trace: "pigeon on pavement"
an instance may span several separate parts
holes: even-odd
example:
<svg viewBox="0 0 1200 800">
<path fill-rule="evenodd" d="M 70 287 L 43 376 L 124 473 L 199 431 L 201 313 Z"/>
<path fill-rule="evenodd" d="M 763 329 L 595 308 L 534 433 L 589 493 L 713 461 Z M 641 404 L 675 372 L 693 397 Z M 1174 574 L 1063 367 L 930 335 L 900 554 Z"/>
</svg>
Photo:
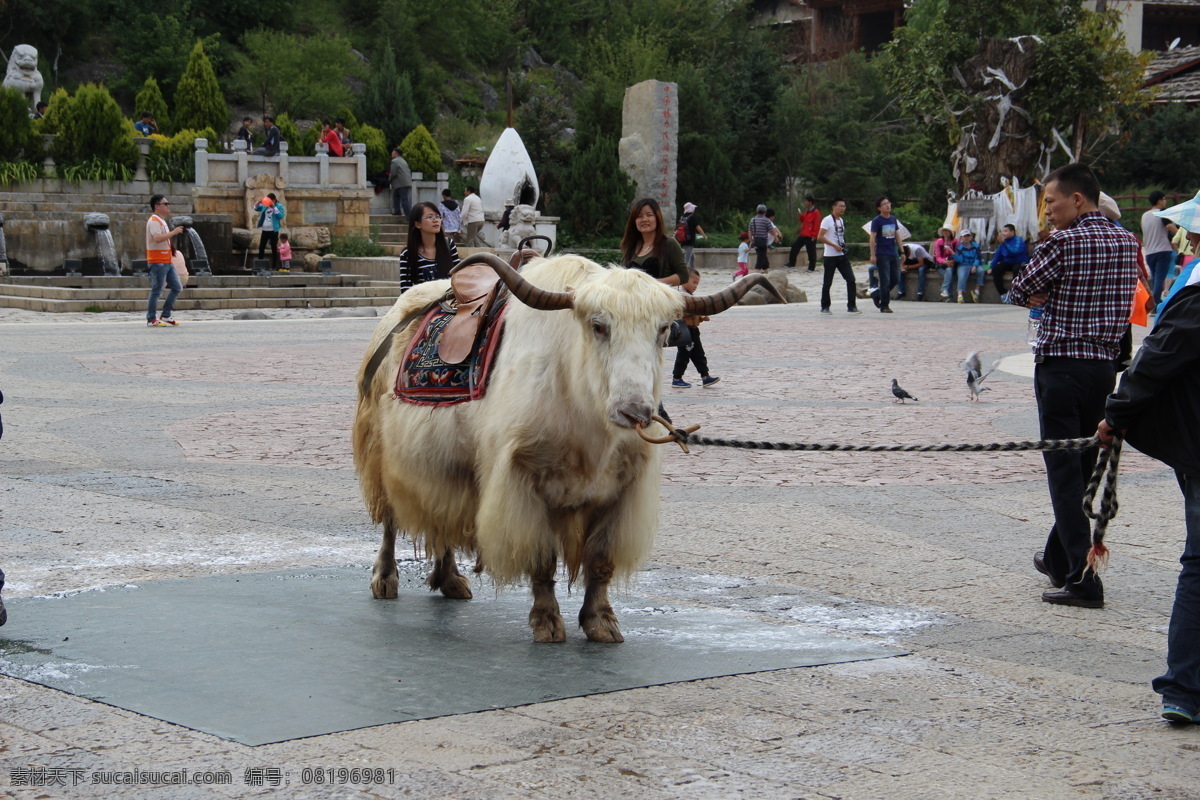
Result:
<svg viewBox="0 0 1200 800">
<path fill-rule="evenodd" d="M 919 402 L 917 398 L 913 396 L 899 385 L 897 380 L 893 378 L 892 382 L 891 391 L 895 399 L 894 402 L 899 402 L 903 404 L 905 399 L 911 399 Z"/>
<path fill-rule="evenodd" d="M 995 369 L 999 362 L 994 362 L 986 373 L 982 373 L 981 360 L 981 351 L 974 351 L 959 365 L 966 372 L 966 380 L 969 391 L 968 401 L 979 402 L 979 394 L 983 391 L 987 391 L 991 388 L 982 386 L 983 382 Z"/>
</svg>

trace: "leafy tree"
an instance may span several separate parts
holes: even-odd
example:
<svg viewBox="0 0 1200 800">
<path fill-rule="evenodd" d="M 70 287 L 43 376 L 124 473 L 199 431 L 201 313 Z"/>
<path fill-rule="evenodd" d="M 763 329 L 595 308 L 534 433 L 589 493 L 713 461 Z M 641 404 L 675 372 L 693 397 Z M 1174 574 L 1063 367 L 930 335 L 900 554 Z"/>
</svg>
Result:
<svg viewBox="0 0 1200 800">
<path fill-rule="evenodd" d="M 155 79 L 151 76 L 147 78 L 141 89 L 136 96 L 134 103 L 135 113 L 139 115 L 144 111 L 150 112 L 153 116 L 161 133 L 169 135 L 172 131 L 172 126 L 166 102 Z"/>
<path fill-rule="evenodd" d="M 408 74 L 402 74 L 397 70 L 395 53 L 390 42 L 385 42 L 382 50 L 375 59 L 358 104 L 360 116 L 375 122 L 384 132 L 388 142 L 398 142 L 421 122 L 415 111 L 411 82 Z"/>
<path fill-rule="evenodd" d="M 350 102 L 351 92 L 347 79 L 357 78 L 361 71 L 361 65 L 352 51 L 350 42 L 343 37 L 325 35 L 303 36 L 275 30 L 260 29 L 245 34 L 242 41 L 246 52 L 233 73 L 233 84 L 244 97 L 260 103 L 264 113 L 285 113 L 294 118 L 323 116 Z"/>
<path fill-rule="evenodd" d="M 131 135 L 132 123 L 125 119 L 121 109 L 106 88 L 93 84 L 85 84 L 79 88 L 73 96 L 60 103 L 57 119 L 57 134 L 51 149 L 55 160 L 60 166 L 72 166 L 91 161 L 107 162 L 131 167 L 136 163 L 137 150 Z"/>
<path fill-rule="evenodd" d="M 142 81 L 153 76 L 164 94 L 174 96 L 181 76 L 188 64 L 188 57 L 198 37 L 191 23 L 189 11 L 190 5 L 185 3 L 178 14 L 165 14 L 141 10 L 132 5 L 118 18 L 120 29 L 139 32 L 137 36 L 116 36 L 116 57 L 127 69 L 113 81 L 112 89 L 120 94 L 127 100 L 143 87 Z M 204 42 L 206 49 L 217 46 L 214 38 Z"/>
<path fill-rule="evenodd" d="M 1200 185 L 1200 138 L 1195 134 L 1200 127 L 1200 107 L 1181 103 L 1167 103 L 1156 107 L 1153 113 L 1131 125 L 1126 145 L 1106 154 L 1103 168 L 1105 185 L 1116 187 L 1160 188 L 1164 190 L 1193 191 Z"/>
<path fill-rule="evenodd" d="M 429 178 L 442 170 L 442 165 L 440 152 L 434 139 L 424 125 L 419 125 L 407 135 L 399 147 L 412 172 L 420 172 Z"/>
<path fill-rule="evenodd" d="M 942 15 L 930 14 L 928 4 L 938 5 L 945 0 L 918 0 L 909 14 L 920 19 L 925 29 L 902 28 L 886 49 L 883 72 L 902 112 L 917 117 L 943 156 L 952 157 L 959 166 L 960 187 L 973 180 L 989 190 L 996 190 L 1000 175 L 1026 176 L 1045 149 L 1054 150 L 1060 137 L 1072 143 L 1059 160 L 1093 160 L 1098 151 L 1111 144 L 1112 132 L 1144 109 L 1145 99 L 1139 91 L 1143 63 L 1124 49 L 1117 12 L 1099 14 L 1082 9 L 1079 0 L 1019 0 L 1007 5 L 984 0 L 946 1 Z M 1030 36 L 1017 43 L 1014 36 Z"/>
<path fill-rule="evenodd" d="M 60 87 L 53 92 L 47 100 L 48 106 L 40 125 L 40 132 L 44 134 L 57 134 L 61 127 L 63 114 L 68 104 L 70 96 L 66 89 Z"/>
<path fill-rule="evenodd" d="M 187 66 L 180 80 L 175 93 L 175 125 L 179 130 L 188 129 L 199 130 L 208 127 L 224 132 L 228 125 L 228 113 L 225 101 L 211 64 L 206 55 L 203 43 L 197 40 L 191 51 Z"/>
<path fill-rule="evenodd" d="M 360 125 L 353 131 L 356 142 L 364 144 L 366 148 L 366 154 L 368 174 L 375 175 L 386 172 L 390 163 L 390 148 L 384 133 L 381 129 L 368 125 Z"/>
<path fill-rule="evenodd" d="M 2 87 L 0 91 L 0 129 L 6 133 L 0 140 L 0 162 L 38 162 L 42 157 L 41 141 L 34 129 L 33 121 L 29 118 L 29 109 L 24 95 L 15 88 Z"/>
<path fill-rule="evenodd" d="M 287 113 L 281 113 L 276 116 L 275 121 L 280 130 L 280 135 L 282 140 L 288 142 L 290 155 L 313 155 L 312 150 L 305 151 L 300 147 L 302 135 L 296 125 Z"/>
<path fill-rule="evenodd" d="M 614 237 L 620 235 L 630 206 L 634 199 L 635 187 L 618 163 L 616 139 L 602 137 L 572 160 L 564 178 L 560 192 L 548 202 L 548 208 L 562 218 L 570 233 L 585 240 L 592 240 L 598 237 Z"/>
</svg>

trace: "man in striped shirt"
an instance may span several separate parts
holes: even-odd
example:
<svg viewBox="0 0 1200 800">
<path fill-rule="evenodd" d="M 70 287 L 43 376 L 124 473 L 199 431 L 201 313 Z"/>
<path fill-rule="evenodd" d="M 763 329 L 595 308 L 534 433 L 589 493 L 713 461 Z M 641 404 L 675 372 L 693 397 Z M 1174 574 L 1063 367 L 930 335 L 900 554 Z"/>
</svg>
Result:
<svg viewBox="0 0 1200 800">
<path fill-rule="evenodd" d="M 1047 214 L 1056 231 L 1040 246 L 1027 268 L 1012 282 L 1009 303 L 1045 309 L 1034 351 L 1036 363 L 1034 381 L 1042 439 L 1089 437 L 1104 416 L 1105 400 L 1114 387 L 1119 342 L 1127 326 L 1137 274 L 1138 241 L 1132 235 L 1103 216 L 1098 210 L 1100 187 L 1093 171 L 1077 162 L 1053 171 L 1045 181 L 1044 199 Z M 1044 453 L 1050 496 L 1055 518 L 1044 552 L 1034 556 L 1035 569 L 1048 576 L 1056 591 L 1044 592 L 1041 599 L 1049 603 L 1094 608 L 1103 607 L 1103 587 L 1100 577 L 1086 566 L 1091 543 L 1088 519 L 1082 509 L 1082 496 L 1096 459 L 1095 448 L 1084 452 L 1050 451 Z"/>
</svg>

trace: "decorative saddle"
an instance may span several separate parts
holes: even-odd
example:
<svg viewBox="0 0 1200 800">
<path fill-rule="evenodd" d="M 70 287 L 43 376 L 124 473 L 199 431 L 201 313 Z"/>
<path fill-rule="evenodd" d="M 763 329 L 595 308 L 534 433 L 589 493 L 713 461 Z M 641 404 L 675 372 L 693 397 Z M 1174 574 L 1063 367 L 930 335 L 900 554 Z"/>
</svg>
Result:
<svg viewBox="0 0 1200 800">
<path fill-rule="evenodd" d="M 402 401 L 421 405 L 444 406 L 478 399 L 484 396 L 493 363 L 501 341 L 508 294 L 495 271 L 486 264 L 477 263 L 458 267 L 451 275 L 451 294 L 425 313 L 409 343 L 398 371 L 394 389 L 395 396 Z"/>
</svg>

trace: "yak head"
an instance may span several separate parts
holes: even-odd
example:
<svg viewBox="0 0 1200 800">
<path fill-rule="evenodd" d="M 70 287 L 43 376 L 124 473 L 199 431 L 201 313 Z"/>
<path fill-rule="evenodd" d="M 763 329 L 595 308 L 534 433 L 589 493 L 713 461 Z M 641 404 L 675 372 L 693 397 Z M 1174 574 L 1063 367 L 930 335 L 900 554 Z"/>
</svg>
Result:
<svg viewBox="0 0 1200 800">
<path fill-rule="evenodd" d="M 580 257 L 564 256 L 530 265 L 529 279 L 492 254 L 476 254 L 463 261 L 461 266 L 482 261 L 493 267 L 517 300 L 532 308 L 550 311 L 571 311 L 583 334 L 573 338 L 577 348 L 562 355 L 569 360 L 574 379 L 589 384 L 592 396 L 602 400 L 607 420 L 626 429 L 649 423 L 657 408 L 662 366 L 662 351 L 673 321 L 685 313 L 715 315 L 731 307 L 755 285 L 764 285 L 782 302 L 786 302 L 764 275 L 751 275 L 713 295 L 695 298 L 663 283 L 638 270 L 617 267 L 605 268 Z"/>
</svg>

